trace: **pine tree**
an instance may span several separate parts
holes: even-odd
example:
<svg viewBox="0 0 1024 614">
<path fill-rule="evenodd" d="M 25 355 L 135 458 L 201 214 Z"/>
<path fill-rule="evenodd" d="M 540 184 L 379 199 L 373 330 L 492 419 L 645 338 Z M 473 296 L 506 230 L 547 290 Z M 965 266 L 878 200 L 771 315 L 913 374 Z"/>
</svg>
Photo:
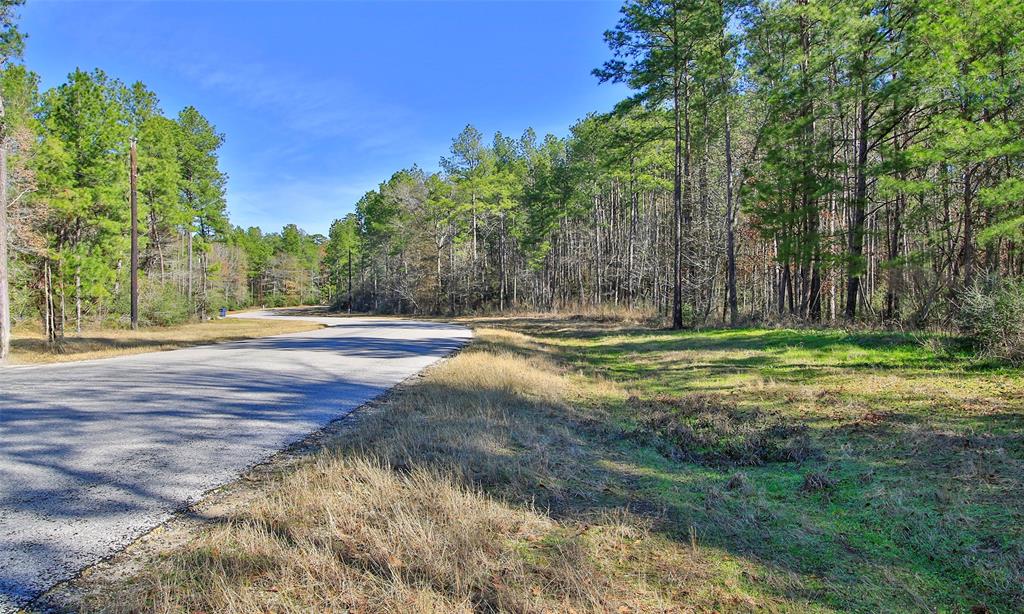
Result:
<svg viewBox="0 0 1024 614">
<path fill-rule="evenodd" d="M 697 47 L 708 33 L 708 3 L 698 0 L 629 0 L 621 9 L 622 17 L 614 29 L 604 35 L 614 57 L 593 73 L 601 80 L 624 82 L 639 93 L 625 102 L 624 109 L 642 102 L 655 107 L 669 102 L 673 114 L 674 130 L 675 166 L 673 190 L 673 287 L 672 328 L 681 328 L 683 324 L 683 247 L 684 231 L 689 233 L 692 214 L 692 199 L 690 191 L 691 131 L 690 105 L 692 101 L 693 71 Z"/>
<path fill-rule="evenodd" d="M 225 138 L 196 108 L 189 106 L 180 112 L 177 119 L 178 129 L 178 163 L 181 174 L 179 186 L 180 199 L 183 209 L 188 213 L 188 221 L 182 230 L 186 233 L 188 268 L 186 292 L 196 314 L 204 314 L 209 307 L 206 303 L 207 270 L 205 253 L 210 241 L 226 232 L 228 228 L 225 194 L 226 176 L 219 170 L 217 153 Z M 196 238 L 199 244 L 200 267 L 198 280 L 194 260 L 196 256 Z"/>
</svg>

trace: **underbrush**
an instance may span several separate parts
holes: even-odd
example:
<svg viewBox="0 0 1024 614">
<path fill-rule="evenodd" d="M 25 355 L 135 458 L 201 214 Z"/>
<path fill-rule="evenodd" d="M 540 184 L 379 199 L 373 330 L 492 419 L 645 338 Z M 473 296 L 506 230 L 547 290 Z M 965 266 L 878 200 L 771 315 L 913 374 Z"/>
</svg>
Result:
<svg viewBox="0 0 1024 614">
<path fill-rule="evenodd" d="M 960 325 L 984 356 L 1024 365 L 1024 283 L 997 279 L 990 279 L 969 288 L 962 295 L 960 303 Z"/>
<path fill-rule="evenodd" d="M 193 310 L 187 296 L 179 290 L 176 284 L 155 284 L 145 283 L 140 298 L 140 313 L 142 324 L 152 326 L 170 326 L 179 325 L 189 321 L 192 317 Z"/>
</svg>

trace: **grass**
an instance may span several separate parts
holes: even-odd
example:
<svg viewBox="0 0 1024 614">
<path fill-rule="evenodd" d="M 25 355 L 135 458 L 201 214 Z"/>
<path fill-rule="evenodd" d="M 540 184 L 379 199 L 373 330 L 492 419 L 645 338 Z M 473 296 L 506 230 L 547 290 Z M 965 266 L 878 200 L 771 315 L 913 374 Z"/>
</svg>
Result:
<svg viewBox="0 0 1024 614">
<path fill-rule="evenodd" d="M 35 364 L 86 360 L 157 351 L 173 350 L 192 346 L 240 340 L 320 328 L 319 324 L 309 322 L 285 320 L 239 319 L 221 319 L 167 327 L 151 327 L 133 331 L 129 329 L 100 329 L 84 330 L 82 334 L 69 333 L 59 348 L 51 347 L 37 327 L 21 326 L 13 332 L 11 364 Z"/>
<path fill-rule="evenodd" d="M 978 363 L 954 346 L 898 334 L 800 330 L 656 331 L 609 321 L 527 317 L 474 320 L 478 339 L 469 348 L 402 389 L 323 450 L 273 478 L 254 501 L 222 515 L 184 545 L 152 558 L 128 580 L 97 585 L 83 609 L 108 612 L 397 611 L 615 612 L 762 611 L 1012 612 L 1024 609 L 1024 382 L 1019 371 Z"/>
</svg>

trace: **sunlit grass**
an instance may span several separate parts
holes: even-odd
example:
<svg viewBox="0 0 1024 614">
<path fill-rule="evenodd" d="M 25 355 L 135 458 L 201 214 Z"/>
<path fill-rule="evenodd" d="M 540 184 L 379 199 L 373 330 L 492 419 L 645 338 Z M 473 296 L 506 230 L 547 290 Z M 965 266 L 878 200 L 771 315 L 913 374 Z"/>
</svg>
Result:
<svg viewBox="0 0 1024 614">
<path fill-rule="evenodd" d="M 580 414 L 566 403 L 584 393 L 580 382 L 546 359 L 506 351 L 502 346 L 526 340 L 524 336 L 478 329 L 475 345 L 392 398 L 381 410 L 363 417 L 350 432 L 297 468 L 277 478 L 256 498 L 216 521 L 186 546 L 156 557 L 129 581 L 99 588 L 80 605 L 86 610 L 113 612 L 349 612 L 660 612 L 690 609 L 748 610 L 764 600 L 737 586 L 740 568 L 727 564 L 731 557 L 712 548 L 696 548 L 655 531 L 651 518 L 627 510 L 627 504 L 603 505 L 592 496 L 625 491 L 613 471 L 602 468 L 596 442 L 573 428 Z"/>
<path fill-rule="evenodd" d="M 722 493 L 722 485 L 735 471 L 673 462 L 649 452 L 633 454 L 639 489 L 690 516 L 713 542 L 731 551 L 746 551 L 780 569 L 794 572 L 818 589 L 799 593 L 840 609 L 866 610 L 968 609 L 975 604 L 1008 612 L 1024 606 L 1024 489 L 1024 381 L 1019 370 L 979 362 L 953 340 L 894 333 L 749 329 L 689 332 L 633 331 L 574 335 L 553 330 L 549 341 L 570 365 L 616 381 L 636 396 L 714 394 L 742 406 L 779 412 L 788 422 L 806 424 L 827 453 L 824 459 L 800 465 L 785 462 L 742 470 L 752 488 L 748 494 Z M 800 494 L 799 486 L 808 471 L 826 471 L 837 486 L 822 494 Z M 620 403 L 618 412 L 625 425 L 634 420 L 633 407 Z"/>
</svg>

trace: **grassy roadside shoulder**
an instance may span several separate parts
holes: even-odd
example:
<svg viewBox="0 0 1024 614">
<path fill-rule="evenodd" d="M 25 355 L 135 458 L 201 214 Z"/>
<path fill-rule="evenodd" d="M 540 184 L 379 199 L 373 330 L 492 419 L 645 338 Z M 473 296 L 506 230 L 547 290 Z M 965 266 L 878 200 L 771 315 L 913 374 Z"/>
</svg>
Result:
<svg viewBox="0 0 1024 614">
<path fill-rule="evenodd" d="M 478 336 L 470 347 L 397 392 L 323 449 L 269 478 L 251 499 L 212 518 L 186 543 L 149 556 L 125 579 L 87 578 L 82 610 L 109 612 L 406 612 L 478 612 L 896 611 L 1009 612 L 1024 605 L 1024 547 L 1021 488 L 1024 471 L 1024 388 L 1019 371 L 976 369 L 964 357 L 940 354 L 905 336 L 817 331 L 717 331 L 674 333 L 585 320 L 504 318 L 473 321 Z"/>
<path fill-rule="evenodd" d="M 256 319 L 234 319 L 228 318 L 167 327 L 151 327 L 133 331 L 129 329 L 108 329 L 86 330 L 79 334 L 67 334 L 58 352 L 51 348 L 41 333 L 34 327 L 20 327 L 15 330 L 10 364 L 39 364 L 85 360 L 151 352 L 173 350 L 194 346 L 242 340 L 322 328 L 322 324 L 290 320 Z"/>
</svg>

